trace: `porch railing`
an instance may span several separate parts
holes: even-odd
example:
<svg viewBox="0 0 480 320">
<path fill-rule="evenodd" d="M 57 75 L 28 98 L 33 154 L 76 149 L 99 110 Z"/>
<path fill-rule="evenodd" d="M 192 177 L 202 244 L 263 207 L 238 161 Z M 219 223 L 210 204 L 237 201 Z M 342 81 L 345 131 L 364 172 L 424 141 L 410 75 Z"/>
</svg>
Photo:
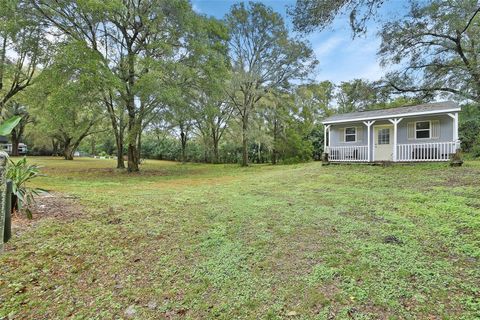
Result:
<svg viewBox="0 0 480 320">
<path fill-rule="evenodd" d="M 329 159 L 331 161 L 359 162 L 368 162 L 368 146 L 342 146 L 340 147 L 328 147 Z"/>
<path fill-rule="evenodd" d="M 458 142 L 440 142 L 436 143 L 427 143 L 405 144 L 397 144 L 397 161 L 448 161 L 450 157 L 450 154 L 455 153 L 458 147 L 459 147 Z"/>
</svg>

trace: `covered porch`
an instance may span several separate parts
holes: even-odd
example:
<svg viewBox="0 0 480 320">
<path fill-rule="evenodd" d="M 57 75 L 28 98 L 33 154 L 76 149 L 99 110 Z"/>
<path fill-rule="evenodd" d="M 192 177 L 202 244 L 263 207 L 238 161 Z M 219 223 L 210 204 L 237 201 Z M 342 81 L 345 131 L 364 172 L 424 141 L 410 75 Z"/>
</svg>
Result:
<svg viewBox="0 0 480 320">
<path fill-rule="evenodd" d="M 396 158 L 394 157 L 391 161 L 398 162 L 419 162 L 442 161 L 447 161 L 450 159 L 450 155 L 455 153 L 459 148 L 459 142 L 440 142 L 438 143 L 403 144 L 398 144 L 396 148 Z M 327 152 L 329 156 L 329 160 L 333 162 L 364 162 L 389 161 L 389 159 L 383 160 L 379 159 L 375 160 L 374 156 L 369 157 L 369 151 L 368 146 L 353 146 L 349 147 L 327 147 Z"/>
<path fill-rule="evenodd" d="M 387 161 L 398 162 L 427 162 L 448 161 L 452 155 L 460 148 L 460 142 L 458 138 L 458 111 L 461 109 L 457 108 L 444 109 L 440 112 L 429 110 L 417 113 L 413 112 L 389 116 L 384 114 L 390 110 L 382 110 L 378 116 L 365 117 L 355 116 L 359 114 L 369 115 L 370 111 L 354 113 L 351 118 L 347 118 L 349 114 L 342 115 L 344 119 L 324 121 L 324 149 L 330 162 L 383 162 Z"/>
</svg>

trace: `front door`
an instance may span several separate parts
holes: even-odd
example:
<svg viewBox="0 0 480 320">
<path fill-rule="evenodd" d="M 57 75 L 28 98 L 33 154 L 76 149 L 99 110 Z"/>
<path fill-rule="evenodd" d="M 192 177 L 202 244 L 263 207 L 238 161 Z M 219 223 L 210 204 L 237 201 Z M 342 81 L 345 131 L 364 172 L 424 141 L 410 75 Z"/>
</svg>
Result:
<svg viewBox="0 0 480 320">
<path fill-rule="evenodd" d="M 393 155 L 393 125 L 380 125 L 378 126 L 374 126 L 374 157 L 375 161 L 393 161 Z"/>
</svg>

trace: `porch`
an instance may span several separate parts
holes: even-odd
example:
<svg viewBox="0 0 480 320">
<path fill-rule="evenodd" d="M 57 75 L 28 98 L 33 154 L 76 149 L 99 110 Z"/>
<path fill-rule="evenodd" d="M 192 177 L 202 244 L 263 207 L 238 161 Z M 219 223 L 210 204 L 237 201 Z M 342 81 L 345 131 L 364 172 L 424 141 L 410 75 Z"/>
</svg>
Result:
<svg viewBox="0 0 480 320">
<path fill-rule="evenodd" d="M 396 151 L 397 158 L 393 162 L 426 162 L 449 161 L 450 155 L 456 152 L 459 148 L 459 142 L 436 142 L 432 143 L 399 144 L 397 144 Z M 338 147 L 327 147 L 326 151 L 329 155 L 329 160 L 333 162 L 374 162 L 369 159 L 368 154 L 368 146 L 342 146 Z"/>
<path fill-rule="evenodd" d="M 449 161 L 451 156 L 460 148 L 460 142 L 458 138 L 458 113 L 460 109 L 455 103 L 445 102 L 414 106 L 334 115 L 324 120 L 324 149 L 328 156 L 330 162 L 358 162 L 362 163 L 387 162 L 410 162 Z"/>
</svg>

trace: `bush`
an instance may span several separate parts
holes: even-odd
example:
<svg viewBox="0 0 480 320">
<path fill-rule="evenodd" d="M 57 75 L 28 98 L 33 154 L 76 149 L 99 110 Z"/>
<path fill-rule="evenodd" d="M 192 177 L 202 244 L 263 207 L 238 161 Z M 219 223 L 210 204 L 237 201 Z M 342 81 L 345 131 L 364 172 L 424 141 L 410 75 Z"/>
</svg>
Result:
<svg viewBox="0 0 480 320">
<path fill-rule="evenodd" d="M 41 175 L 39 166 L 33 165 L 29 165 L 25 157 L 16 162 L 10 160 L 7 170 L 6 177 L 13 182 L 12 203 L 12 212 L 17 211 L 24 211 L 29 219 L 33 218 L 29 206 L 35 201 L 34 196 L 42 192 L 46 192 L 45 190 L 37 188 L 30 188 L 26 186 L 26 183 L 35 178 Z"/>
<path fill-rule="evenodd" d="M 476 152 L 473 150 L 479 150 L 480 146 L 480 118 L 473 118 L 465 121 L 460 125 L 459 130 L 459 137 L 461 141 L 462 145 L 462 150 L 466 152 Z"/>
<path fill-rule="evenodd" d="M 51 156 L 55 153 L 52 148 L 51 148 L 44 146 L 39 147 L 35 146 L 33 148 L 29 148 L 28 150 L 28 154 L 34 156 Z"/>
<path fill-rule="evenodd" d="M 478 144 L 476 144 L 472 149 L 471 153 L 474 158 L 480 158 L 480 143 Z"/>
</svg>

